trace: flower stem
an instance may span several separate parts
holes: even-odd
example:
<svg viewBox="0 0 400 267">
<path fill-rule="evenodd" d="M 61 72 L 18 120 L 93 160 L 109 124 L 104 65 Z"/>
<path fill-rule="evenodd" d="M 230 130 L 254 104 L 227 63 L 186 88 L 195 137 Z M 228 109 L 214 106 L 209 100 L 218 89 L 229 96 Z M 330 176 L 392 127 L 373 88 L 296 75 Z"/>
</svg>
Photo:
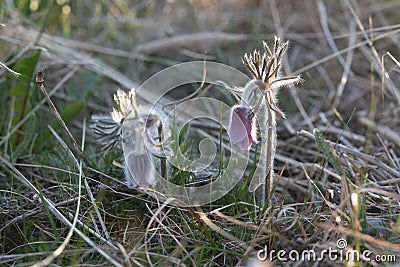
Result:
<svg viewBox="0 0 400 267">
<path fill-rule="evenodd" d="M 261 207 L 270 207 L 271 191 L 274 181 L 274 173 L 273 169 L 277 138 L 276 131 L 276 113 L 272 108 L 268 101 L 267 103 L 265 92 L 265 85 L 256 80 L 253 80 L 248 83 L 244 89 L 241 101 L 241 105 L 249 105 L 254 111 L 254 113 L 260 115 L 258 118 L 260 123 L 260 128 L 262 144 L 263 146 L 260 157 L 259 164 L 265 164 L 263 168 L 260 169 L 261 181 L 261 197 L 260 201 Z M 277 102 L 275 92 L 271 92 L 270 96 L 271 96 L 273 103 Z"/>
<path fill-rule="evenodd" d="M 267 111 L 267 117 L 268 121 L 266 131 L 267 129 L 266 160 L 266 178 L 264 182 L 263 189 L 262 188 L 263 193 L 262 195 L 263 205 L 267 204 L 267 208 L 270 202 L 271 196 L 271 190 L 274 182 L 273 177 L 274 179 L 274 169 L 273 171 L 275 153 L 276 149 L 276 116 L 275 112 L 273 112 L 269 106 L 264 107 Z"/>
</svg>

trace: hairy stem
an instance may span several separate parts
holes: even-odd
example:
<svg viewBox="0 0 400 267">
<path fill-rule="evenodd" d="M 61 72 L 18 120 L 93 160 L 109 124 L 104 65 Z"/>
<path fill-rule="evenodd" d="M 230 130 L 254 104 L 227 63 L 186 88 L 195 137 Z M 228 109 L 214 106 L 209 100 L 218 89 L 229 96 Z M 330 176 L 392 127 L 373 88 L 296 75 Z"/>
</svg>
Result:
<svg viewBox="0 0 400 267">
<path fill-rule="evenodd" d="M 266 192 L 266 196 L 264 192 L 264 198 L 262 199 L 267 201 L 267 205 L 269 205 L 271 197 L 271 190 L 274 182 L 273 180 L 274 172 L 273 170 L 275 153 L 276 149 L 276 116 L 275 112 L 273 112 L 269 106 L 265 107 L 267 114 L 268 121 L 266 129 L 267 133 L 266 154 L 266 172 L 267 170 L 266 176 L 265 183 L 263 187 L 263 191 Z"/>
<path fill-rule="evenodd" d="M 259 177 L 259 182 L 261 186 L 261 193 L 260 206 L 262 207 L 269 206 L 271 195 L 271 190 L 274 182 L 273 180 L 274 174 L 273 170 L 276 145 L 276 113 L 267 102 L 267 100 L 263 92 L 265 89 L 265 84 L 257 80 L 252 80 L 245 86 L 241 101 L 241 106 L 250 106 L 254 111 L 259 121 L 262 146 L 259 162 L 260 166 L 256 171 L 254 175 Z M 272 91 L 271 96 L 273 103 L 276 103 L 276 93 Z"/>
</svg>

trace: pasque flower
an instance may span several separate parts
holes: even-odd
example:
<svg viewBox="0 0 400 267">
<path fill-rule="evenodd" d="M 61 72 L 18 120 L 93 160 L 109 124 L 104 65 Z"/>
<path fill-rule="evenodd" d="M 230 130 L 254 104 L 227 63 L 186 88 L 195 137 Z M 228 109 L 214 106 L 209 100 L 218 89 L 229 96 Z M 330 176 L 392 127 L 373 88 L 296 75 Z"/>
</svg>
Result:
<svg viewBox="0 0 400 267">
<path fill-rule="evenodd" d="M 164 141 L 169 138 L 169 134 L 168 130 L 162 133 L 159 132 L 160 129 L 167 129 L 171 128 L 164 112 L 156 106 L 151 109 L 138 105 L 136 101 L 136 94 L 133 88 L 127 93 L 119 88 L 113 97 L 118 107 L 112 109 L 110 116 L 104 115 L 93 115 L 91 127 L 98 140 L 103 146 L 103 151 L 113 148 L 117 145 L 121 145 L 123 151 L 125 175 L 126 180 L 129 187 L 142 191 L 155 184 L 155 171 L 153 165 L 154 155 L 158 158 L 165 158 L 165 154 L 162 148 Z"/>
<path fill-rule="evenodd" d="M 277 107 L 277 93 L 282 88 L 301 83 L 302 79 L 298 76 L 280 76 L 281 60 L 288 47 L 288 42 L 281 43 L 279 38 L 275 37 L 272 51 L 265 42 L 263 42 L 264 52 L 262 53 L 256 50 L 252 53 L 244 55 L 243 62 L 253 77 L 246 85 L 243 89 L 240 104 L 232 108 L 230 125 L 228 133 L 232 142 L 244 150 L 249 150 L 252 144 L 256 143 L 255 117 L 259 123 L 262 148 L 259 162 L 262 166 L 259 171 L 256 170 L 259 179 L 264 185 L 262 191 L 262 203 L 265 203 L 265 193 L 267 189 L 268 198 L 273 182 L 273 166 L 276 147 L 276 113 L 285 119 L 286 115 Z M 267 181 L 265 184 L 265 176 Z"/>
<path fill-rule="evenodd" d="M 230 126 L 228 132 L 230 139 L 232 143 L 238 145 L 241 149 L 246 150 L 250 149 L 251 145 L 257 143 L 255 123 L 255 113 L 259 112 L 262 108 L 263 102 L 267 103 L 270 109 L 284 118 L 284 114 L 277 106 L 277 93 L 279 89 L 292 85 L 300 83 L 302 80 L 299 76 L 279 77 L 281 65 L 281 59 L 288 46 L 288 42 L 281 44 L 280 39 L 275 37 L 273 53 L 264 41 L 263 44 L 265 51 L 263 54 L 256 50 L 251 54 L 245 54 L 243 62 L 254 78 L 243 88 L 243 93 L 240 104 L 233 107 L 231 114 Z M 270 115 L 268 120 L 270 124 L 275 124 L 275 115 Z"/>
<path fill-rule="evenodd" d="M 153 126 L 157 116 L 153 113 L 151 117 L 141 113 L 137 104 L 136 103 L 136 95 L 134 89 L 131 89 L 128 94 L 121 90 L 117 90 L 114 99 L 117 104 L 117 109 L 113 108 L 111 116 L 114 121 L 122 126 L 122 148 L 124 153 L 125 167 L 125 176 L 129 187 L 131 188 L 146 189 L 155 183 L 155 179 L 151 159 L 149 153 L 147 153 L 145 143 L 146 137 L 146 128 Z"/>
<path fill-rule="evenodd" d="M 160 157 L 164 157 L 160 148 L 160 144 L 154 141 L 158 136 L 158 127 L 160 123 L 160 117 L 163 116 L 160 112 L 146 110 L 145 108 L 137 105 L 135 90 L 131 89 L 128 93 L 118 89 L 114 96 L 117 107 L 112 109 L 110 116 L 102 115 L 93 115 L 91 127 L 98 140 L 103 146 L 103 150 L 109 149 L 120 143 L 124 154 L 124 160 L 125 176 L 128 186 L 140 190 L 146 189 L 155 183 L 155 176 L 153 170 L 151 154 Z"/>
</svg>

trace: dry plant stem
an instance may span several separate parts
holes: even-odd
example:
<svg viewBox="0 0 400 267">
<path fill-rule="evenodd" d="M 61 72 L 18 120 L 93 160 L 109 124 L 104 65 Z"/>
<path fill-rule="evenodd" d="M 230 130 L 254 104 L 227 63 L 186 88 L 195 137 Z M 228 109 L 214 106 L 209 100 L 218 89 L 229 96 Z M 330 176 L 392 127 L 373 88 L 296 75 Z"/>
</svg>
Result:
<svg viewBox="0 0 400 267">
<path fill-rule="evenodd" d="M 354 75 L 351 70 L 351 64 L 353 59 L 354 51 L 355 50 L 350 50 L 347 54 L 343 72 L 341 80 L 337 87 L 336 94 L 333 101 L 333 106 L 338 106 L 340 102 L 341 97 L 343 93 L 348 80 L 349 75 L 350 76 L 354 76 Z M 349 42 L 348 46 L 350 47 L 354 45 L 356 39 L 354 34 L 355 30 L 355 23 L 351 22 L 349 28 Z"/>
<path fill-rule="evenodd" d="M 394 169 L 382 162 L 378 160 L 374 157 L 347 147 L 343 145 L 336 143 L 334 143 L 334 145 L 335 149 L 362 159 L 379 167 L 386 171 L 390 174 L 396 177 L 400 177 L 400 171 Z M 314 140 L 315 140 L 315 137 L 310 133 L 304 130 L 302 130 L 298 132 L 298 134 L 309 139 Z M 332 141 L 327 141 L 330 142 Z"/>
<path fill-rule="evenodd" d="M 57 109 L 51 100 L 44 86 L 44 79 L 43 74 L 41 71 L 37 73 L 36 82 L 37 83 L 47 102 L 50 108 L 55 116 L 61 127 L 67 135 L 72 144 L 75 151 L 78 155 L 84 162 L 87 167 L 91 166 L 90 165 L 90 164 L 86 157 L 81 150 L 78 145 L 65 123 L 61 117 Z"/>
<path fill-rule="evenodd" d="M 21 75 L 20 73 L 16 72 L 11 69 L 7 67 L 7 65 L 0 61 L 0 66 L 4 68 L 13 75 L 17 77 Z"/>
<path fill-rule="evenodd" d="M 373 66 L 376 72 L 380 75 L 387 77 L 389 77 L 389 74 L 385 71 L 381 69 L 380 58 L 378 53 L 376 49 L 373 44 L 373 42 L 377 40 L 375 37 L 372 41 L 368 36 L 367 32 L 360 19 L 356 13 L 354 7 L 356 4 L 356 2 L 347 0 L 345 0 L 345 2 L 348 7 L 358 26 L 363 34 L 364 37 L 366 41 L 370 47 L 370 51 L 366 52 L 364 47 L 361 47 L 363 52 L 369 56 L 370 52 L 372 52 L 371 60 L 373 60 L 374 64 Z M 400 104 L 400 91 L 399 89 L 394 83 L 391 79 L 387 79 L 387 83 L 386 84 L 388 88 L 389 88 L 399 104 Z"/>
<path fill-rule="evenodd" d="M 13 218 L 3 225 L 2 224 L 2 228 L 0 228 L 0 234 L 7 228 L 14 224 L 16 224 L 21 221 L 24 220 L 26 220 L 33 216 L 40 214 L 41 214 L 45 211 L 44 210 L 37 208 L 36 208 L 28 212 L 24 213 L 18 216 Z M 68 200 L 57 203 L 53 204 L 56 208 L 61 207 L 75 203 L 77 201 L 78 197 L 73 197 L 75 198 L 68 199 Z M 79 197 L 82 198 L 83 196 Z"/>
<path fill-rule="evenodd" d="M 389 151 L 388 147 L 387 146 L 381 137 L 379 133 L 376 133 L 376 137 L 377 136 L 380 143 L 384 149 L 387 156 L 390 161 L 390 163 L 393 165 L 391 166 L 395 166 L 399 167 L 395 162 L 392 156 Z"/>
<path fill-rule="evenodd" d="M 359 120 L 360 123 L 367 126 L 372 128 L 373 130 L 378 132 L 383 135 L 389 140 L 393 142 L 398 146 L 400 146 L 400 135 L 394 131 L 392 130 L 387 126 L 381 125 L 372 121 L 368 118 L 364 117 L 360 117 Z"/>
<path fill-rule="evenodd" d="M 110 234 L 109 234 L 105 225 L 104 221 L 97 204 L 96 201 L 96 200 L 90 187 L 86 178 L 85 176 L 84 178 L 84 182 L 86 190 L 89 196 L 94 209 L 96 213 L 98 219 L 101 226 L 106 239 L 109 240 L 110 240 Z M 85 138 L 86 128 L 86 120 L 84 120 L 82 134 L 82 141 L 81 150 L 84 151 Z M 80 169 L 82 166 L 82 162 L 79 162 Z M 79 196 L 80 194 L 81 189 L 79 187 Z M 81 184 L 80 182 L 79 185 Z"/>
<path fill-rule="evenodd" d="M 386 52 L 381 58 L 381 70 L 382 68 L 381 78 L 382 102 L 384 99 L 385 78 L 388 79 L 390 78 L 387 71 L 386 70 L 385 65 L 385 61 L 384 61 L 386 56 L 388 56 L 400 69 L 400 62 L 394 58 L 390 52 Z"/>
<path fill-rule="evenodd" d="M 334 53 L 338 53 L 340 51 L 339 50 L 336 45 L 328 24 L 328 17 L 326 8 L 323 0 L 318 0 L 317 3 L 319 13 L 320 17 L 320 21 L 323 32 L 326 38 L 326 40 Z M 338 54 L 338 55 L 337 59 L 344 69 L 347 69 L 348 65 L 348 64 L 344 59 L 341 54 Z M 354 75 L 350 68 L 349 69 L 348 73 L 352 76 Z M 355 38 L 354 34 L 350 34 L 348 38 Z"/>
<path fill-rule="evenodd" d="M 148 262 L 149 263 L 153 266 L 150 258 L 150 254 L 148 252 L 149 250 L 147 246 L 149 240 L 147 238 L 148 233 L 151 232 L 151 225 L 152 227 L 154 221 L 158 222 L 162 227 L 164 229 L 165 229 L 174 240 L 180 248 L 188 254 L 190 254 L 189 253 L 177 238 L 162 222 L 157 216 L 161 214 L 164 208 L 168 206 L 168 205 L 176 199 L 172 198 L 168 198 L 153 214 L 152 210 L 148 207 L 147 203 L 146 206 L 148 209 L 152 214 L 152 216 L 147 226 L 145 234 L 146 236 L 145 246 L 146 250 L 146 254 Z M 190 259 L 192 263 L 194 267 L 196 265 L 193 259 L 191 257 Z"/>
<path fill-rule="evenodd" d="M 94 198 L 93 194 L 87 182 L 87 178 L 88 177 L 84 176 L 84 183 L 88 193 L 90 199 L 98 217 L 99 222 L 102 226 L 105 237 L 106 238 L 101 240 L 106 240 L 107 243 L 110 238 L 110 237 L 106 228 L 103 220 L 97 205 Z M 75 156 L 64 141 L 62 139 L 56 132 L 54 129 L 49 126 L 50 127 L 48 127 L 57 140 L 69 155 L 74 161 L 80 171 L 82 163 L 77 161 L 76 157 Z M 77 220 L 78 223 L 88 231 L 96 236 L 102 236 L 99 232 L 97 228 L 96 230 L 98 231 L 93 230 L 83 223 L 81 221 Z M 84 137 L 85 129 L 85 125 L 84 123 L 83 132 L 82 145 L 82 149 L 83 151 Z M 74 215 L 68 212 L 68 216 L 73 219 Z M 79 184 L 81 185 L 81 181 Z"/>
<path fill-rule="evenodd" d="M 297 91 L 292 88 L 289 88 L 289 91 L 301 115 L 306 122 L 311 131 L 314 127 L 315 128 L 310 117 L 307 113 L 298 95 Z M 276 31 L 278 32 L 278 36 L 282 37 L 285 35 L 282 26 L 281 20 L 279 15 L 280 13 L 278 9 L 276 0 L 270 0 L 272 1 L 268 1 L 268 3 L 270 7 L 272 12 L 271 12 Z M 287 74 L 292 73 L 291 69 L 289 64 L 284 64 L 285 70 Z M 296 73 L 300 73 L 303 71 L 296 71 Z"/>
</svg>

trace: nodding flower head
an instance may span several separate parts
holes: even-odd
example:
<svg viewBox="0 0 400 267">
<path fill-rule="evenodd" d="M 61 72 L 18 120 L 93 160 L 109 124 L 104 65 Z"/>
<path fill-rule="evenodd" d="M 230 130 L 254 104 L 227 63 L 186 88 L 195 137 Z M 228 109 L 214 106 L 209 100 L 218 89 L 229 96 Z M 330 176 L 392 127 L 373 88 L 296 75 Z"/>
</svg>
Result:
<svg viewBox="0 0 400 267">
<path fill-rule="evenodd" d="M 155 183 L 155 178 L 150 157 L 146 150 L 145 141 L 146 136 L 145 131 L 147 122 L 140 118 L 136 119 L 123 121 L 124 129 L 122 133 L 122 148 L 124 152 L 125 162 L 125 177 L 130 188 L 136 188 L 140 190 L 144 190 Z"/>
<path fill-rule="evenodd" d="M 228 133 L 231 143 L 238 145 L 239 148 L 245 150 L 249 150 L 252 144 L 257 143 L 255 120 L 254 114 L 250 108 L 245 106 L 240 106 L 238 105 L 233 107 L 231 115 L 229 128 Z"/>
<path fill-rule="evenodd" d="M 112 120 L 116 122 L 121 127 L 122 149 L 124 153 L 125 171 L 125 177 L 129 187 L 141 190 L 146 189 L 155 183 L 155 180 L 151 161 L 152 161 L 147 149 L 146 142 L 153 139 L 153 128 L 157 128 L 157 122 L 160 120 L 158 114 L 145 112 L 145 110 L 141 107 L 139 108 L 136 102 L 136 97 L 135 90 L 131 89 L 128 94 L 122 90 L 118 90 L 114 95 L 114 99 L 117 105 L 111 113 Z"/>
<path fill-rule="evenodd" d="M 264 52 L 263 54 L 256 50 L 251 54 L 244 54 L 243 62 L 252 75 L 255 80 L 260 81 L 264 84 L 261 88 L 265 95 L 267 102 L 271 109 L 283 117 L 285 117 L 284 113 L 276 106 L 276 97 L 277 91 L 281 88 L 301 83 L 302 81 L 299 75 L 295 76 L 279 77 L 282 61 L 281 63 L 282 58 L 288 47 L 288 41 L 281 43 L 280 38 L 275 36 L 273 50 L 271 50 L 265 42 L 263 42 Z"/>
</svg>

